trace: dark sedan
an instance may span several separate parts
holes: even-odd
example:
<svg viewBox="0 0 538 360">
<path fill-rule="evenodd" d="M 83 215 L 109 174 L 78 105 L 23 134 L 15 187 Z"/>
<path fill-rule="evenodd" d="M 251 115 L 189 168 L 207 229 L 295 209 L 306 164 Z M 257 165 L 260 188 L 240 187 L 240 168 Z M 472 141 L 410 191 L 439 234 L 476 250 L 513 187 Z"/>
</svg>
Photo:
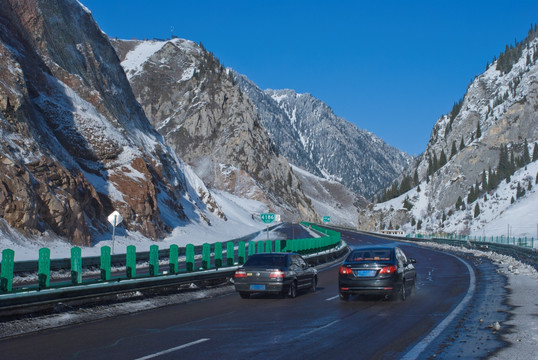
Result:
<svg viewBox="0 0 538 360">
<path fill-rule="evenodd" d="M 339 269 L 339 294 L 342 300 L 348 300 L 351 294 L 363 294 L 382 295 L 386 297 L 398 297 L 404 301 L 408 295 L 414 291 L 416 284 L 416 271 L 414 265 L 417 261 L 412 258 L 408 258 L 405 254 L 399 247 L 392 245 L 383 245 L 381 246 L 369 246 L 354 248 Z"/>
<path fill-rule="evenodd" d="M 279 294 L 284 297 L 288 296 L 292 298 L 296 297 L 298 290 L 307 289 L 315 291 L 317 286 L 317 270 L 307 264 L 305 260 L 298 254 L 294 253 L 260 253 L 251 255 L 242 267 L 235 272 L 234 279 L 235 288 L 239 293 L 242 298 L 249 298 L 252 293 Z"/>
</svg>

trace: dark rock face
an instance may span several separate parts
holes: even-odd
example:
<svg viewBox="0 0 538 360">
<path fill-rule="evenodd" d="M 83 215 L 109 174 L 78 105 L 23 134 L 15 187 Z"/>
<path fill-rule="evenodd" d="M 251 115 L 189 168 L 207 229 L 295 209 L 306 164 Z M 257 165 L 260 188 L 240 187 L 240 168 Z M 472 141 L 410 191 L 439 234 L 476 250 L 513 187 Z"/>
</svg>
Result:
<svg viewBox="0 0 538 360">
<path fill-rule="evenodd" d="M 149 122 L 134 96 L 116 53 L 87 10 L 74 0 L 51 1 L 39 0 L 0 0 L 0 215 L 8 224 L 24 233 L 35 234 L 50 230 L 80 245 L 90 245 L 92 234 L 107 230 L 106 215 L 116 208 L 122 215 L 127 229 L 137 231 L 151 238 L 160 238 L 175 225 L 170 214 L 184 221 L 186 217 L 182 204 L 187 186 L 175 156 Z M 164 208 L 167 212 L 166 221 L 161 212 Z"/>
</svg>

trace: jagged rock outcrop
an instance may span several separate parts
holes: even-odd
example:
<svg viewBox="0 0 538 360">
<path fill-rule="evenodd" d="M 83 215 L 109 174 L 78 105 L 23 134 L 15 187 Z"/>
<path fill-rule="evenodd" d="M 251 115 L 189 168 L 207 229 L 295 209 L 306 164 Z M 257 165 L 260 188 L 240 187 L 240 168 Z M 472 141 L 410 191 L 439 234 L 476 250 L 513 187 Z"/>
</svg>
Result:
<svg viewBox="0 0 538 360">
<path fill-rule="evenodd" d="M 196 199 L 188 205 L 184 195 L 189 189 L 176 157 L 149 122 L 134 96 L 114 49 L 96 24 L 88 10 L 74 0 L 51 1 L 41 0 L 0 0 L 0 217 L 15 229 L 30 234 L 52 231 L 76 244 L 89 246 L 93 234 L 108 230 L 106 215 L 116 208 L 122 214 L 126 228 L 153 238 L 163 237 L 177 221 L 186 220 L 185 206 L 206 206 Z M 164 208 L 168 216 L 161 215 Z"/>
<path fill-rule="evenodd" d="M 279 150 L 291 163 L 316 175 L 338 181 L 358 194 L 369 197 L 387 186 L 410 166 L 412 160 L 411 156 L 387 144 L 373 134 L 358 128 L 344 119 L 336 116 L 329 106 L 309 94 L 299 94 L 292 90 L 262 90 L 245 76 L 236 73 L 235 78 L 243 91 L 252 99 L 258 110 L 263 124 L 267 129 Z"/>
<path fill-rule="evenodd" d="M 260 122 L 256 109 L 235 83 L 231 72 L 223 67 L 213 54 L 193 42 L 181 39 L 174 39 L 169 41 L 133 41 L 113 40 L 135 95 L 153 124 L 179 156 L 190 165 L 209 187 L 227 191 L 239 196 L 264 202 L 273 210 L 283 214 L 283 221 L 297 213 L 304 219 L 314 220 L 316 216 L 308 198 L 303 194 L 300 184 L 285 158 L 279 155 L 274 145 Z"/>
</svg>

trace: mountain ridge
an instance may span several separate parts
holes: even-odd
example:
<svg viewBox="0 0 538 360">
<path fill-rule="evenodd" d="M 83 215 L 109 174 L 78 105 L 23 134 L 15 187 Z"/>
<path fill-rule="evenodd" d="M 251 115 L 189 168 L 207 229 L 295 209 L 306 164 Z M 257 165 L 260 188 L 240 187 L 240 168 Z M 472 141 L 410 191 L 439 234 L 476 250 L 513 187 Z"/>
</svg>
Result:
<svg viewBox="0 0 538 360">
<path fill-rule="evenodd" d="M 327 179 L 336 179 L 359 195 L 370 197 L 389 184 L 411 164 L 412 157 L 389 145 L 372 133 L 361 129 L 344 119 L 337 116 L 327 104 L 309 94 L 299 94 L 293 90 L 262 90 L 245 76 L 235 73 L 235 78 L 244 92 L 250 96 L 260 113 L 261 120 L 273 138 L 280 151 L 295 165 Z"/>
</svg>

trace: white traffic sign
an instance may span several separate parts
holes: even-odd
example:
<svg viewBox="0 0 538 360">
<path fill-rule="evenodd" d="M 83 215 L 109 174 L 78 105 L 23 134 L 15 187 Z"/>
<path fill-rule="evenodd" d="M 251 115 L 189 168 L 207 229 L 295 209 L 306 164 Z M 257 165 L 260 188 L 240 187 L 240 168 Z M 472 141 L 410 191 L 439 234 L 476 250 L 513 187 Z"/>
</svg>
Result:
<svg viewBox="0 0 538 360">
<path fill-rule="evenodd" d="M 114 227 L 120 224 L 123 220 L 122 216 L 121 215 L 118 211 L 114 211 L 108 216 L 108 220 Z"/>
</svg>

